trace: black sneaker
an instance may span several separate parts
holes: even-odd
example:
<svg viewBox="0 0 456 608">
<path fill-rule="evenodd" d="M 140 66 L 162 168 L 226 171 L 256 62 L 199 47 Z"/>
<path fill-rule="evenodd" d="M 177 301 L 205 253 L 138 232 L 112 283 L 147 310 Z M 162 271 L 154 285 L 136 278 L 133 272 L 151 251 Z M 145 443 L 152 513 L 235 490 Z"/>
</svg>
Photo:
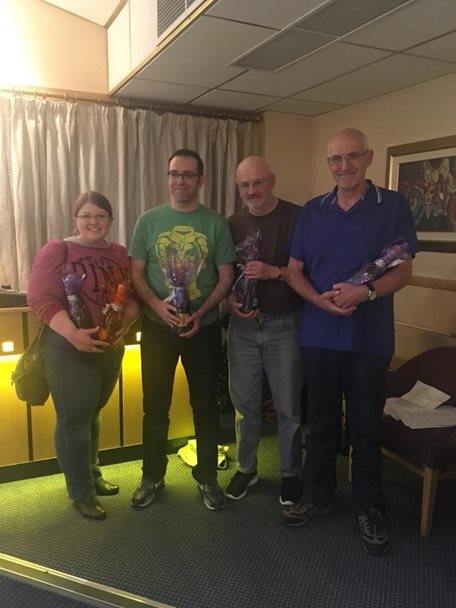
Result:
<svg viewBox="0 0 456 608">
<path fill-rule="evenodd" d="M 204 503 L 207 508 L 211 510 L 219 510 L 224 508 L 225 504 L 225 496 L 223 491 L 220 487 L 216 480 L 212 480 L 207 482 L 198 484 L 199 489 L 203 498 Z"/>
<path fill-rule="evenodd" d="M 246 496 L 248 488 L 258 482 L 259 478 L 256 472 L 252 473 L 244 473 L 237 471 L 232 478 L 229 483 L 225 491 L 225 495 L 229 498 L 235 500 L 239 500 Z"/>
<path fill-rule="evenodd" d="M 384 527 L 382 512 L 377 508 L 373 507 L 369 507 L 362 510 L 358 515 L 358 522 L 362 535 L 362 544 L 364 548 L 369 554 L 382 556 L 385 555 L 389 547 L 389 542 L 387 534 Z"/>
<path fill-rule="evenodd" d="M 330 503 L 324 507 L 319 507 L 313 504 L 305 502 L 298 502 L 293 505 L 288 507 L 283 510 L 281 519 L 284 524 L 293 527 L 305 525 L 314 517 L 318 515 L 327 515 L 332 509 L 332 504 Z"/>
<path fill-rule="evenodd" d="M 281 492 L 279 500 L 282 506 L 291 506 L 298 502 L 301 496 L 301 485 L 300 480 L 298 476 L 292 477 L 282 477 L 281 486 Z"/>
<path fill-rule="evenodd" d="M 154 501 L 155 497 L 157 491 L 163 489 L 165 484 L 163 478 L 157 482 L 151 481 L 143 477 L 140 485 L 136 489 L 133 494 L 131 501 L 131 506 L 135 508 L 143 508 L 148 506 Z"/>
</svg>

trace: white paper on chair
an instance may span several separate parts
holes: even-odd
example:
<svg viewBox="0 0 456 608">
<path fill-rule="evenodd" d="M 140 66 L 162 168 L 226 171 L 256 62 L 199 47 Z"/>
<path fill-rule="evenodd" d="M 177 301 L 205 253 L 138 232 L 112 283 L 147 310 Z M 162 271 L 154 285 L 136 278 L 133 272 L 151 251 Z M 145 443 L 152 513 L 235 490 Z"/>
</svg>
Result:
<svg viewBox="0 0 456 608">
<path fill-rule="evenodd" d="M 450 398 L 450 395 L 446 394 L 435 387 L 425 384 L 420 381 L 417 381 L 411 390 L 400 398 L 415 405 L 429 409 L 434 409 L 442 404 Z"/>
<path fill-rule="evenodd" d="M 384 413 L 394 418 L 403 422 L 403 424 L 411 428 L 431 428 L 456 426 L 456 408 L 451 406 L 440 405 L 448 400 L 450 396 L 436 388 L 418 381 L 412 389 L 401 397 L 397 398 L 387 398 L 385 406 Z"/>
</svg>

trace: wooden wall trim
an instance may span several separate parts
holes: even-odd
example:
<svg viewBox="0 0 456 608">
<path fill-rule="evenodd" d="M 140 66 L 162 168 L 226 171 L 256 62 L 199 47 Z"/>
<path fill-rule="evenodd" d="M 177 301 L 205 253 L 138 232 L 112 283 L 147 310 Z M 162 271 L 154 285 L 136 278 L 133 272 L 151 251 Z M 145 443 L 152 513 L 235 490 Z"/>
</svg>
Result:
<svg viewBox="0 0 456 608">
<path fill-rule="evenodd" d="M 447 279 L 432 277 L 413 275 L 409 284 L 410 285 L 435 289 L 451 291 L 456 291 L 456 280 L 452 279 Z"/>
</svg>

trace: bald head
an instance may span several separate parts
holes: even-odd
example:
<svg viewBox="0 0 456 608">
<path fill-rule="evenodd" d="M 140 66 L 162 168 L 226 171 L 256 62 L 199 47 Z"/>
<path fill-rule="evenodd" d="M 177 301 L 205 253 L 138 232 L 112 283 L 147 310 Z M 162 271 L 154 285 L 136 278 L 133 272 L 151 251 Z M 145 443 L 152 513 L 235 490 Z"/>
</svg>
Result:
<svg viewBox="0 0 456 608">
<path fill-rule="evenodd" d="M 333 134 L 328 143 L 328 156 L 331 155 L 331 148 L 334 143 L 342 141 L 352 141 L 356 145 L 365 150 L 369 150 L 369 143 L 367 137 L 361 130 L 354 128 L 346 128 L 340 130 Z"/>
<path fill-rule="evenodd" d="M 263 157 L 257 156 L 251 156 L 247 157 L 240 162 L 237 168 L 236 175 L 236 179 L 239 183 L 238 175 L 245 175 L 243 174 L 255 172 L 264 176 L 271 175 L 272 173 L 271 169 L 267 161 Z"/>
<path fill-rule="evenodd" d="M 251 156 L 242 160 L 237 167 L 236 176 L 236 180 L 240 196 L 250 211 L 253 215 L 264 215 L 270 212 L 275 208 L 277 201 L 273 191 L 275 184 L 275 176 L 266 160 L 262 157 L 256 156 Z"/>
</svg>

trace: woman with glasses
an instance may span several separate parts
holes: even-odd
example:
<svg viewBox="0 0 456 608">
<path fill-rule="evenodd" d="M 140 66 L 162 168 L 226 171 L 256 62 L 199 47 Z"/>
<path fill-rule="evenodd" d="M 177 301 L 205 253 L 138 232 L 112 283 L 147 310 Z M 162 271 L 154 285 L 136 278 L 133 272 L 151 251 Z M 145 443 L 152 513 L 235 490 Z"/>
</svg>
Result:
<svg viewBox="0 0 456 608">
<path fill-rule="evenodd" d="M 108 199 L 96 192 L 87 192 L 80 195 L 73 205 L 74 235 L 63 240 L 51 240 L 38 252 L 31 271 L 28 289 L 28 303 L 46 327 L 42 339 L 46 376 L 56 412 L 55 447 L 60 466 L 64 474 L 68 493 L 75 507 L 85 517 L 98 520 L 106 518 L 106 512 L 96 495 L 111 495 L 119 493 L 119 487 L 104 480 L 99 467 L 98 454 L 101 409 L 105 406 L 116 384 L 119 375 L 124 351 L 123 336 L 139 313 L 139 304 L 131 297 L 124 301 L 119 325 L 109 341 L 98 339 L 98 333 L 121 285 L 127 288 L 129 284 L 130 264 L 126 248 L 107 239 L 113 219 L 112 209 Z"/>
</svg>

